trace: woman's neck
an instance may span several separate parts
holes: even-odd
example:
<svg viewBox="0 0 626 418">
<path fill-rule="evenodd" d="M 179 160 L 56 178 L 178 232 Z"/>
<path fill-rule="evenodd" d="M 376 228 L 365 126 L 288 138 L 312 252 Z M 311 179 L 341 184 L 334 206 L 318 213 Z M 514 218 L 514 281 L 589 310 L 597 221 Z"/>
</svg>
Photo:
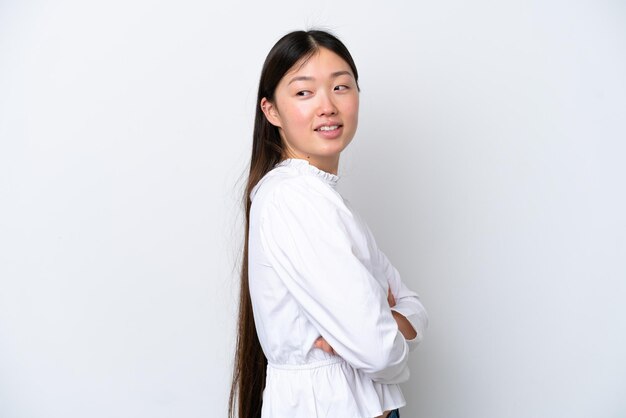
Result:
<svg viewBox="0 0 626 418">
<path fill-rule="evenodd" d="M 339 162 L 339 155 L 335 156 L 325 157 L 320 158 L 315 156 L 306 155 L 302 156 L 298 155 L 283 155 L 283 159 L 292 158 L 301 159 L 307 161 L 312 165 L 319 169 L 329 173 L 337 175 Z"/>
</svg>

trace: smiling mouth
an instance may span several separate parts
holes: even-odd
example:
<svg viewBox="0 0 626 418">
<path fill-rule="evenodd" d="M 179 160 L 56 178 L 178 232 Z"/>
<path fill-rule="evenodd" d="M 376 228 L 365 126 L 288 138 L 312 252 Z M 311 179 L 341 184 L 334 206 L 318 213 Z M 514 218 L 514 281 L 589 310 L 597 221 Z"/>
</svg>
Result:
<svg viewBox="0 0 626 418">
<path fill-rule="evenodd" d="M 332 125 L 328 126 L 322 126 L 314 130 L 317 131 L 323 131 L 321 132 L 328 131 L 333 131 L 338 129 L 343 125 Z"/>
</svg>

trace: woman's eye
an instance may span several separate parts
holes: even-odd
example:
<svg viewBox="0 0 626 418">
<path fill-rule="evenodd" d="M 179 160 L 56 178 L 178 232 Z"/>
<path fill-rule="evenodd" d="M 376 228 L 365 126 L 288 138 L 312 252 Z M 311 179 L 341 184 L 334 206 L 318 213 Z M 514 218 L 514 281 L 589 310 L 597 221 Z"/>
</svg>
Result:
<svg viewBox="0 0 626 418">
<path fill-rule="evenodd" d="M 303 91 L 299 91 L 295 94 L 298 96 L 304 97 L 307 96 L 308 96 L 312 93 L 309 91 L 305 90 Z"/>
<path fill-rule="evenodd" d="M 337 91 L 347 90 L 349 87 L 345 85 L 339 85 L 334 88 Z"/>
</svg>

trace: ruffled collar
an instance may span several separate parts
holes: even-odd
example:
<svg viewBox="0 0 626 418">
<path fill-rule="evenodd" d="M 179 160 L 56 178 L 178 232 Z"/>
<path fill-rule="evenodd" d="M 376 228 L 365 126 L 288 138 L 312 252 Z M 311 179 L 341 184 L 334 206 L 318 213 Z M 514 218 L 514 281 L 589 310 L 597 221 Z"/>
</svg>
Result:
<svg viewBox="0 0 626 418">
<path fill-rule="evenodd" d="M 281 161 L 274 166 L 276 167 L 283 166 L 287 166 L 292 167 L 300 171 L 312 174 L 318 177 L 333 187 L 335 187 L 339 179 L 339 176 L 322 170 L 311 164 L 307 160 L 295 158 L 288 158 Z"/>
</svg>

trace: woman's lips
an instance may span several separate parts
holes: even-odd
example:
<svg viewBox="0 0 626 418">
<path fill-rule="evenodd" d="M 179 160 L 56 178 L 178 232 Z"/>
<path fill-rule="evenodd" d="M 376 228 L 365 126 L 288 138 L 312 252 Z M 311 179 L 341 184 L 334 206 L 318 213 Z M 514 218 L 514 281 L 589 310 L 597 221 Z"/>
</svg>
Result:
<svg viewBox="0 0 626 418">
<path fill-rule="evenodd" d="M 342 133 L 343 129 L 343 125 L 326 125 L 316 129 L 315 130 L 316 133 L 326 139 L 335 139 L 339 137 Z"/>
</svg>

